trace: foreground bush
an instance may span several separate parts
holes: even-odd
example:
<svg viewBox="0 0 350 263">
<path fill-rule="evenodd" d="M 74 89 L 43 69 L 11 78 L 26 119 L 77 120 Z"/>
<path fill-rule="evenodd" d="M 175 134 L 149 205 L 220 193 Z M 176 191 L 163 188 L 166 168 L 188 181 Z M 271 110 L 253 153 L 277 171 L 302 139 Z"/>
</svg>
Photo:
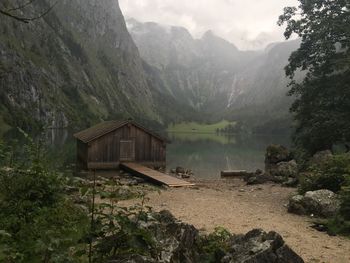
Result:
<svg viewBox="0 0 350 263">
<path fill-rule="evenodd" d="M 299 193 L 303 194 L 308 191 L 313 191 L 321 189 L 325 189 L 330 190 L 336 193 L 340 191 L 343 183 L 345 182 L 346 175 L 350 175 L 350 154 L 342 154 L 340 155 L 336 155 L 324 162 L 318 165 L 314 165 L 306 169 L 306 173 L 300 176 L 300 180 Z"/>
<path fill-rule="evenodd" d="M 341 203 L 340 208 L 336 215 L 328 221 L 328 225 L 329 231 L 335 234 L 339 234 L 350 235 L 350 153 L 335 155 L 322 163 L 309 167 L 306 173 L 300 177 L 299 193 L 303 194 L 308 191 L 313 191 L 321 189 L 328 189 L 338 194 Z"/>
<path fill-rule="evenodd" d="M 73 204 L 65 193 L 65 179 L 57 173 L 48 169 L 45 154 L 40 145 L 28 138 L 28 144 L 21 148 L 21 153 L 13 147 L 1 146 L 0 189 L 0 262 L 7 262 L 74 262 L 71 254 L 73 247 L 77 247 L 78 241 L 84 234 L 87 223 L 87 216 L 82 209 Z"/>
</svg>

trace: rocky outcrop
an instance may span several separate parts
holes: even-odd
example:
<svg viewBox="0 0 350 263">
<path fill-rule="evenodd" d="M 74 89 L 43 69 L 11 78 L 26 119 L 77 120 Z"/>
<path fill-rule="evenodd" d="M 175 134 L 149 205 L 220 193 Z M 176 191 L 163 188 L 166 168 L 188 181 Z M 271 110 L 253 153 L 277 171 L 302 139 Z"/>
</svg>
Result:
<svg viewBox="0 0 350 263">
<path fill-rule="evenodd" d="M 238 262 L 247 263 L 264 263 L 262 262 L 271 263 L 304 263 L 303 259 L 299 256 L 287 245 L 285 243 L 282 237 L 277 233 L 272 231 L 268 233 L 265 232 L 260 229 L 256 229 L 249 232 L 245 235 L 236 236 L 232 239 L 232 243 L 230 251 L 221 261 L 223 263 L 234 263 Z"/>
<path fill-rule="evenodd" d="M 267 147 L 265 157 L 265 173 L 270 176 L 272 181 L 282 183 L 286 186 L 296 186 L 298 182 L 298 166 L 295 160 L 293 160 L 291 154 L 287 148 L 281 145 L 271 145 Z"/>
<path fill-rule="evenodd" d="M 186 224 L 176 220 L 169 211 L 160 211 L 162 212 L 149 214 L 147 220 L 139 220 L 139 227 L 152 233 L 160 253 L 154 255 L 154 257 L 148 256 L 124 255 L 123 258 L 116 258 L 114 262 L 153 262 L 176 263 L 197 263 L 202 262 L 203 257 L 206 258 L 206 254 L 203 254 L 203 251 L 201 239 L 206 239 L 206 237 L 199 234 L 198 230 L 191 225 Z M 280 263 L 301 263 L 305 261 L 286 245 L 282 237 L 277 232 L 271 232 L 267 233 L 259 229 L 255 229 L 244 235 L 233 235 L 226 239 L 228 250 L 221 248 L 222 253 L 215 262 L 230 263 L 242 262 L 249 263 L 257 262 Z"/>
<path fill-rule="evenodd" d="M 86 126 L 90 123 L 113 117 L 130 116 L 141 116 L 145 119 L 159 120 L 151 93 L 151 87 L 148 83 L 143 68 L 143 62 L 139 55 L 138 50 L 126 28 L 125 22 L 117 1 L 111 0 L 100 1 L 96 0 L 64 0 L 58 2 L 54 9 L 41 19 L 28 24 L 19 23 L 5 16 L 1 16 L 0 45 L 0 117 L 13 126 L 19 126 L 23 128 L 33 128 L 39 124 L 54 128 L 60 128 L 70 126 Z M 45 10 L 50 4 L 50 0 L 34 1 L 23 10 L 28 16 L 35 16 Z"/>
<path fill-rule="evenodd" d="M 327 190 L 318 190 L 316 191 L 310 191 L 306 192 L 304 196 L 302 195 L 298 195 L 294 196 L 289 200 L 288 209 L 289 212 L 301 215 L 312 215 L 318 217 L 329 217 L 334 216 L 340 207 L 340 203 L 338 199 L 336 194 L 331 191 Z"/>
<path fill-rule="evenodd" d="M 265 171 L 268 172 L 273 168 L 279 163 L 282 162 L 286 162 L 291 160 L 291 158 L 289 150 L 285 147 L 281 145 L 269 145 L 266 150 L 265 159 Z"/>
<path fill-rule="evenodd" d="M 295 160 L 292 160 L 288 162 L 278 162 L 275 168 L 270 170 L 271 175 L 275 176 L 279 176 L 287 178 L 289 177 L 296 178 L 298 174 L 298 166 Z"/>
</svg>

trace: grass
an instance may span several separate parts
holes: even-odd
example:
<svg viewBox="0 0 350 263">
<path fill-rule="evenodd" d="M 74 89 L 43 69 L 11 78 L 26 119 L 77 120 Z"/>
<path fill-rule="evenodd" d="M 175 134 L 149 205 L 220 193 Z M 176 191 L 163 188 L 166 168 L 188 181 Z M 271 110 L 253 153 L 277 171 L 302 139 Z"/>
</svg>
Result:
<svg viewBox="0 0 350 263">
<path fill-rule="evenodd" d="M 219 134 L 213 133 L 201 133 L 191 132 L 190 134 L 187 132 L 170 132 L 169 135 L 172 141 L 173 139 L 177 140 L 189 142 L 206 141 L 213 141 L 217 143 L 225 145 L 228 144 L 234 144 L 237 142 L 236 141 L 235 137 L 218 135 Z"/>
<path fill-rule="evenodd" d="M 176 124 L 170 125 L 168 126 L 167 131 L 172 132 L 187 132 L 206 133 L 215 133 L 217 129 L 222 129 L 226 127 L 226 126 L 230 124 L 234 125 L 236 123 L 234 122 L 230 122 L 226 120 L 222 120 L 222 121 L 212 124 L 205 124 L 194 122 L 184 122 Z"/>
</svg>

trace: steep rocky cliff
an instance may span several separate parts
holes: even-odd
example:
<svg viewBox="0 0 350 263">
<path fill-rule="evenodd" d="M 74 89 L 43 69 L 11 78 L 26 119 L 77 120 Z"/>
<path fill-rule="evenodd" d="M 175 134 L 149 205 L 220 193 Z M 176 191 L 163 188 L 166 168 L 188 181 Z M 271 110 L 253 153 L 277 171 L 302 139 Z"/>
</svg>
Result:
<svg viewBox="0 0 350 263">
<path fill-rule="evenodd" d="M 123 16 L 116 0 L 61 0 L 53 10 L 41 19 L 28 24 L 24 24 L 2 16 L 0 26 L 0 120 L 13 126 L 28 127 L 44 124 L 49 127 L 83 126 L 107 118 L 132 116 L 136 118 L 162 121 L 156 111 L 149 84 L 146 78 L 138 51 L 126 28 Z M 33 16 L 45 10 L 51 3 L 47 1 L 35 1 L 22 12 L 27 16 Z"/>
<path fill-rule="evenodd" d="M 239 119 L 256 120 L 288 118 L 288 110 L 291 99 L 286 96 L 288 81 L 285 76 L 284 69 L 288 62 L 289 55 L 298 48 L 299 41 L 294 41 L 272 44 L 263 51 L 240 51 L 234 45 L 219 37 L 210 31 L 206 32 L 201 39 L 194 39 L 185 28 L 166 26 L 153 23 L 141 23 L 134 19 L 127 19 L 127 27 L 139 49 L 141 57 L 150 65 L 157 69 L 159 78 L 163 81 L 164 93 L 168 92 L 173 97 L 197 111 L 209 119 L 219 119 L 223 117 L 234 119 Z"/>
</svg>

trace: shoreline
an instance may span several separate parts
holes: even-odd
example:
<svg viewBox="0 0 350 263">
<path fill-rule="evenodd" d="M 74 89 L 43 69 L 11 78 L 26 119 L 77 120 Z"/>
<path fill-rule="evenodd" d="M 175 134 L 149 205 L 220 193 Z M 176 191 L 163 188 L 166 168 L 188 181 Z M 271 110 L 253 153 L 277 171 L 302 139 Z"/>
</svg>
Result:
<svg viewBox="0 0 350 263">
<path fill-rule="evenodd" d="M 286 206 L 289 196 L 296 192 L 296 188 L 287 188 L 271 183 L 249 186 L 239 179 L 223 179 L 221 180 L 191 180 L 197 185 L 194 187 L 170 188 L 157 192 L 151 191 L 146 193 L 149 200 L 146 204 L 152 207 L 155 211 L 168 210 L 179 220 L 193 225 L 202 232 L 212 232 L 217 225 L 223 227 L 235 234 L 243 234 L 255 228 L 260 228 L 266 231 L 275 231 L 282 235 L 288 245 L 308 263 L 345 263 L 350 262 L 350 239 L 339 236 L 334 237 L 318 231 L 310 227 L 311 218 L 288 213 Z M 133 205 L 138 200 L 128 200 L 120 202 L 125 205 Z"/>
</svg>

